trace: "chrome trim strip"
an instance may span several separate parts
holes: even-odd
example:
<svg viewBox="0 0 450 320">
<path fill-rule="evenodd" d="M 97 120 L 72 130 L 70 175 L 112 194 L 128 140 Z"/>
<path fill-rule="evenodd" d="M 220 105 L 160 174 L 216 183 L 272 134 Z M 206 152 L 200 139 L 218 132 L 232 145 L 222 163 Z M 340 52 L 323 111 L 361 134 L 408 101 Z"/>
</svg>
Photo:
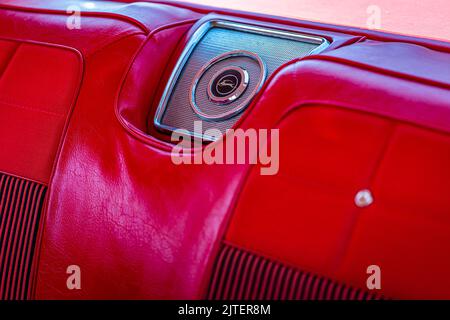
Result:
<svg viewBox="0 0 450 320">
<path fill-rule="evenodd" d="M 179 59 L 176 64 L 165 88 L 163 93 L 154 118 L 154 123 L 155 127 L 161 130 L 170 132 L 181 129 L 162 124 L 161 121 L 173 90 L 184 67 L 192 52 L 203 37 L 211 28 L 218 27 L 240 31 L 246 31 L 253 33 L 271 36 L 317 44 L 320 45 L 307 55 L 317 54 L 330 45 L 329 41 L 322 37 L 303 34 L 295 32 L 269 28 L 218 19 L 212 19 L 199 26 L 199 28 L 194 32 L 181 54 Z M 197 134 L 193 132 L 186 131 L 189 136 L 200 139 L 212 141 L 216 140 L 215 138 Z"/>
</svg>

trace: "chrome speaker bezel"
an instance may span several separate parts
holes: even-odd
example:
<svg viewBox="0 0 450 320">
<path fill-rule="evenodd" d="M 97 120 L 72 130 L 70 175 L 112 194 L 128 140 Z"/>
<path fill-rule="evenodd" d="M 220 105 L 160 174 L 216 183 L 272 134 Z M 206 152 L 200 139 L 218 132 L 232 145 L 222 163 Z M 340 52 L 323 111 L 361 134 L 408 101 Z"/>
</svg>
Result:
<svg viewBox="0 0 450 320">
<path fill-rule="evenodd" d="M 259 22 L 249 20 L 236 22 L 232 17 L 215 18 L 215 17 L 207 20 L 198 26 L 188 41 L 177 62 L 164 89 L 153 120 L 154 126 L 159 130 L 167 132 L 172 132 L 180 128 L 173 127 L 162 123 L 162 120 L 173 91 L 182 72 L 194 49 L 210 29 L 217 27 L 233 30 L 265 35 L 299 41 L 316 44 L 319 45 L 307 55 L 317 54 L 326 49 L 331 43 L 323 37 L 292 30 L 286 30 L 290 27 L 282 28 L 278 26 L 261 26 Z M 205 140 L 214 141 L 218 139 L 203 134 L 199 136 L 196 132 L 186 131 L 186 135 L 196 138 Z"/>
</svg>

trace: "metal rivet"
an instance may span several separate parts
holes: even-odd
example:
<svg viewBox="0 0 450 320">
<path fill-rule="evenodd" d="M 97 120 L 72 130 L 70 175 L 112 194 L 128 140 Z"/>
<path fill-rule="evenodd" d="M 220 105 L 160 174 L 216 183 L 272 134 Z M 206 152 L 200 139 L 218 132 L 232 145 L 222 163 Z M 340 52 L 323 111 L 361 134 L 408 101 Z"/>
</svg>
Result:
<svg viewBox="0 0 450 320">
<path fill-rule="evenodd" d="M 373 202 L 374 199 L 370 190 L 365 189 L 360 191 L 356 194 L 356 195 L 354 200 L 357 207 L 363 208 L 366 207 L 370 206 Z"/>
</svg>

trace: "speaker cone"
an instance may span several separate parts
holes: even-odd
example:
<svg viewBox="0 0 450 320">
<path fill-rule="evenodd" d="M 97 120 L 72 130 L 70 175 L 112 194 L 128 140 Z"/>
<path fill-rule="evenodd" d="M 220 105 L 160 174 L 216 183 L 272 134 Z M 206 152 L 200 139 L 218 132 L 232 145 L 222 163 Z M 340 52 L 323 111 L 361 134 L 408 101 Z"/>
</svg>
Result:
<svg viewBox="0 0 450 320">
<path fill-rule="evenodd" d="M 229 52 L 221 55 L 213 59 L 201 68 L 194 78 L 190 92 L 190 104 L 193 111 L 201 118 L 208 121 L 222 121 L 231 118 L 244 110 L 249 104 L 253 98 L 261 88 L 267 76 L 267 70 L 265 65 L 259 56 L 254 53 L 247 51 L 238 50 Z"/>
</svg>

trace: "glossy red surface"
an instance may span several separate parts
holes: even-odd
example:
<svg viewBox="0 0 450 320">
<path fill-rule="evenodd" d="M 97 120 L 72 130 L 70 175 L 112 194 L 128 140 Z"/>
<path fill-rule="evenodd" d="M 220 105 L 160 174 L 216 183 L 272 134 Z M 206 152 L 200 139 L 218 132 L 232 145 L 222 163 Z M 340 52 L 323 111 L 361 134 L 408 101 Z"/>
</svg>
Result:
<svg viewBox="0 0 450 320">
<path fill-rule="evenodd" d="M 25 50 L 25 58 L 47 59 L 31 70 L 49 75 L 47 80 L 24 85 L 33 78 L 20 78 L 22 72 L 15 72 L 6 92 L 24 106 L 34 101 L 46 111 L 71 114 L 66 130 L 62 121 L 31 121 L 28 114 L 14 114 L 10 108 L 0 108 L 12 118 L 3 129 L 7 137 L 2 146 L 27 133 L 31 145 L 23 144 L 0 157 L 0 171 L 45 182 L 50 187 L 40 230 L 40 243 L 34 265 L 34 289 L 36 299 L 143 298 L 204 298 L 219 245 L 223 240 L 299 268 L 360 288 L 365 287 L 367 264 L 380 264 L 384 276 L 381 293 L 394 298 L 450 298 L 450 283 L 441 279 L 450 266 L 450 257 L 444 253 L 450 245 L 449 201 L 450 124 L 449 59 L 447 44 L 372 33 L 358 35 L 358 30 L 310 24 L 257 16 L 261 23 L 285 23 L 304 32 L 325 35 L 333 44 L 325 53 L 283 65 L 270 79 L 238 124 L 241 128 L 280 128 L 281 145 L 280 174 L 272 177 L 260 176 L 258 169 L 245 165 L 215 165 L 175 166 L 171 161 L 171 144 L 148 125 L 167 79 L 194 23 L 205 16 L 205 10 L 154 4 L 109 5 L 105 3 L 82 12 L 81 30 L 66 29 L 66 1 L 7 1 L 0 4 L 0 37 L 21 41 L 35 41 L 52 53 L 37 55 Z M 82 269 L 82 290 L 68 290 L 66 268 L 74 263 Z M 353 203 L 355 192 L 368 187 L 376 199 L 372 206 L 360 210 Z M 12 44 L 0 42 L 6 53 L 13 51 Z M 19 95 L 22 85 L 36 94 Z M 250 17 L 227 11 L 239 21 Z M 31 165 L 15 160 L 20 158 L 37 161 Z M 6 64 L 9 54 L 0 57 L 0 67 Z M 70 99 L 78 91 L 72 114 Z M 83 75 L 80 88 L 76 90 L 82 65 Z M 65 67 L 50 69 L 62 60 Z M 45 134 L 33 134 L 33 130 L 45 130 Z"/>
<path fill-rule="evenodd" d="M 73 105 L 80 86 L 83 66 L 81 56 L 77 51 L 65 47 L 33 42 L 10 40 L 0 40 L 2 75 L 0 82 L 0 143 L 5 153 L 0 159 L 0 166 L 2 170 L 11 174 L 22 176 L 47 184 L 50 178 L 53 162 L 48 160 L 55 157 L 64 125 Z"/>
</svg>

